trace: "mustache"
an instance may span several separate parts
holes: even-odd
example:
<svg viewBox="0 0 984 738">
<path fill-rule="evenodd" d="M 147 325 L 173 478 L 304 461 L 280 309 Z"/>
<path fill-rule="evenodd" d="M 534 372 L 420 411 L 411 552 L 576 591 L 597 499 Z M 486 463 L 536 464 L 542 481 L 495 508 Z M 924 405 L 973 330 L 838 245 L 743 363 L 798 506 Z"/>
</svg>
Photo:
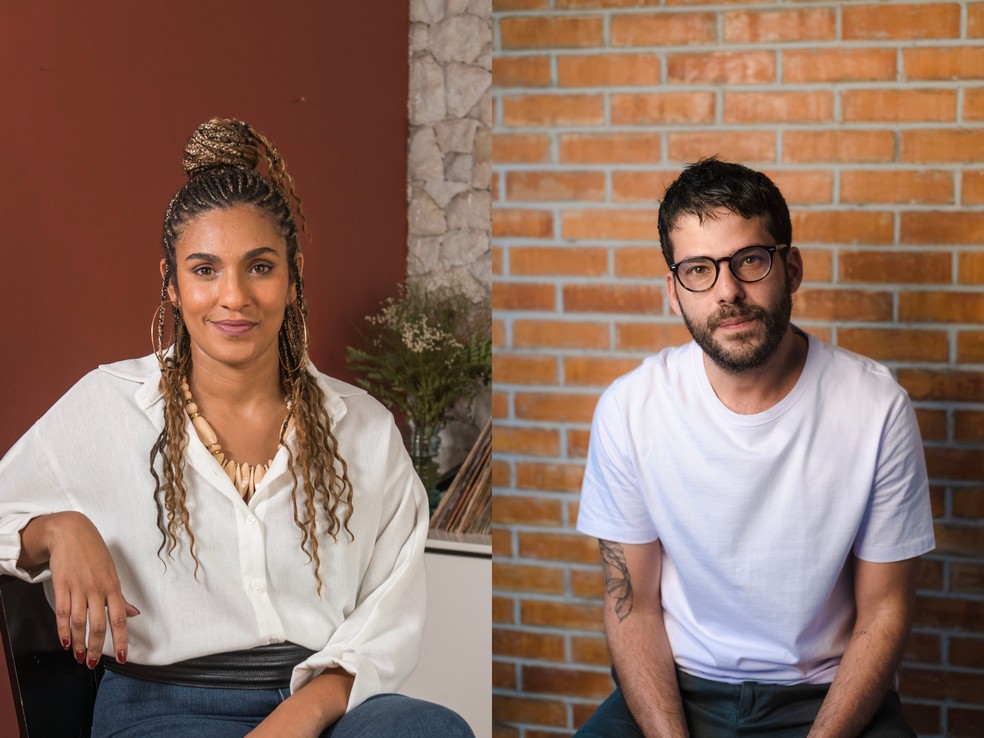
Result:
<svg viewBox="0 0 984 738">
<path fill-rule="evenodd" d="M 720 326 L 722 323 L 736 319 L 764 319 L 766 316 L 766 311 L 760 307 L 747 305 L 738 303 L 740 304 L 729 304 L 724 306 L 707 321 L 707 329 L 713 330 Z"/>
</svg>

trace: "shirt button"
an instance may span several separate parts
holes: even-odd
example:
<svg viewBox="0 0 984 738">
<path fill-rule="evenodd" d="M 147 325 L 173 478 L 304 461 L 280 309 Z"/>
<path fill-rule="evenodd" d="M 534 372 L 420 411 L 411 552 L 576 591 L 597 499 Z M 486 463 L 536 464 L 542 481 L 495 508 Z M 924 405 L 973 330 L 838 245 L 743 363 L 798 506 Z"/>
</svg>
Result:
<svg viewBox="0 0 984 738">
<path fill-rule="evenodd" d="M 253 591 L 260 591 L 260 590 L 262 586 L 260 582 L 256 581 L 252 582 L 251 587 Z"/>
<path fill-rule="evenodd" d="M 256 519 L 254 517 L 250 516 L 251 517 L 247 517 L 246 521 L 248 525 L 252 526 L 256 523 Z"/>
</svg>

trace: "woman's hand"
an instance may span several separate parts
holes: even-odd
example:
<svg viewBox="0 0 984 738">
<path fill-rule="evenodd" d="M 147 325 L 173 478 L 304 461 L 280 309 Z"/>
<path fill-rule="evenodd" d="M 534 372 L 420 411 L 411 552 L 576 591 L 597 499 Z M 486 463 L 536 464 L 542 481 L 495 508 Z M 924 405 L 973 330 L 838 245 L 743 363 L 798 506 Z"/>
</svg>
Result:
<svg viewBox="0 0 984 738">
<path fill-rule="evenodd" d="M 248 738 L 278 738 L 285 735 L 294 738 L 317 738 L 326 729 L 333 724 L 345 713 L 354 677 L 343 669 L 336 667 L 323 672 L 283 702 L 254 729 L 248 734 Z"/>
<path fill-rule="evenodd" d="M 58 637 L 63 648 L 72 650 L 78 662 L 87 664 L 90 669 L 95 668 L 101 655 L 106 633 L 110 630 L 117 661 L 123 664 L 127 656 L 127 618 L 140 613 L 124 599 L 113 559 L 100 533 L 85 515 L 70 510 L 34 518 L 21 532 L 22 551 L 17 564 L 22 568 L 29 569 L 47 564 L 50 569 L 55 601 L 55 609 Z M 88 622 L 88 641 L 85 635 Z"/>
</svg>

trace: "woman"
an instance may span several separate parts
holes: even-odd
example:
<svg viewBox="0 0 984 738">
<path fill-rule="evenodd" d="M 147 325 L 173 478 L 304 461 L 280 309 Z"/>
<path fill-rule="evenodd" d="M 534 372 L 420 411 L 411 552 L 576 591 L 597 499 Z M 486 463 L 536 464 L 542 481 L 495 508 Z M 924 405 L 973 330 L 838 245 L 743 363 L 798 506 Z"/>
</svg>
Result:
<svg viewBox="0 0 984 738">
<path fill-rule="evenodd" d="M 422 555 L 427 526 L 425 498 L 389 413 L 361 390 L 318 373 L 308 359 L 302 255 L 291 199 L 303 219 L 292 180 L 271 142 L 242 121 L 215 119 L 198 127 L 185 149 L 184 166 L 190 180 L 172 199 L 164 220 L 161 303 L 154 321 L 155 355 L 101 367 L 84 378 L 41 419 L 0 462 L 0 568 L 32 582 L 50 577 L 59 641 L 80 663 L 107 668 L 96 699 L 93 736 L 250 736 L 471 735 L 461 718 L 439 706 L 384 693 L 399 687 L 416 662 L 424 605 Z M 173 341 L 163 348 L 168 313 Z M 270 176 L 256 171 L 262 159 Z"/>
</svg>

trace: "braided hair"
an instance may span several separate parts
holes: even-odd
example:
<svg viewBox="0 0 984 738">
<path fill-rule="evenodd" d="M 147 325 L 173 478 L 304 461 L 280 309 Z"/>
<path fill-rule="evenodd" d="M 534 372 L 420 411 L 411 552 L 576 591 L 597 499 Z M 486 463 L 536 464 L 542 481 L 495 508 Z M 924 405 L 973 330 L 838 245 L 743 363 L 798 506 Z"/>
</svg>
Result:
<svg viewBox="0 0 984 738">
<path fill-rule="evenodd" d="M 154 478 L 157 525 L 163 538 L 157 554 L 171 557 L 183 533 L 187 539 L 196 574 L 200 565 L 186 500 L 184 454 L 188 444 L 184 398 L 180 384 L 191 368 L 191 343 L 178 306 L 170 304 L 173 342 L 168 351 L 163 348 L 169 286 L 175 286 L 176 264 L 175 244 L 187 224 L 205 212 L 242 206 L 253 206 L 269 217 L 286 241 L 290 279 L 296 290 L 296 301 L 287 305 L 278 340 L 281 382 L 288 401 L 288 420 L 294 419 L 296 453 L 284 440 L 288 422 L 283 425 L 280 439 L 287 451 L 292 483 L 293 518 L 301 533 L 301 548 L 312 562 L 319 595 L 322 589 L 318 536 L 319 529 L 335 540 L 343 529 L 352 537 L 348 524 L 352 511 L 352 488 L 344 459 L 340 456 L 320 385 L 307 367 L 306 305 L 297 257 L 299 250 L 296 211 L 307 234 L 306 222 L 293 180 L 273 143 L 245 122 L 214 118 L 196 128 L 185 147 L 183 165 L 189 180 L 175 195 L 167 208 L 163 228 L 164 272 L 160 308 L 157 318 L 158 340 L 157 353 L 161 371 L 160 389 L 164 400 L 164 426 L 150 453 L 150 471 Z M 262 157 L 268 175 L 256 171 Z M 161 474 L 156 470 L 160 458 Z"/>
</svg>

